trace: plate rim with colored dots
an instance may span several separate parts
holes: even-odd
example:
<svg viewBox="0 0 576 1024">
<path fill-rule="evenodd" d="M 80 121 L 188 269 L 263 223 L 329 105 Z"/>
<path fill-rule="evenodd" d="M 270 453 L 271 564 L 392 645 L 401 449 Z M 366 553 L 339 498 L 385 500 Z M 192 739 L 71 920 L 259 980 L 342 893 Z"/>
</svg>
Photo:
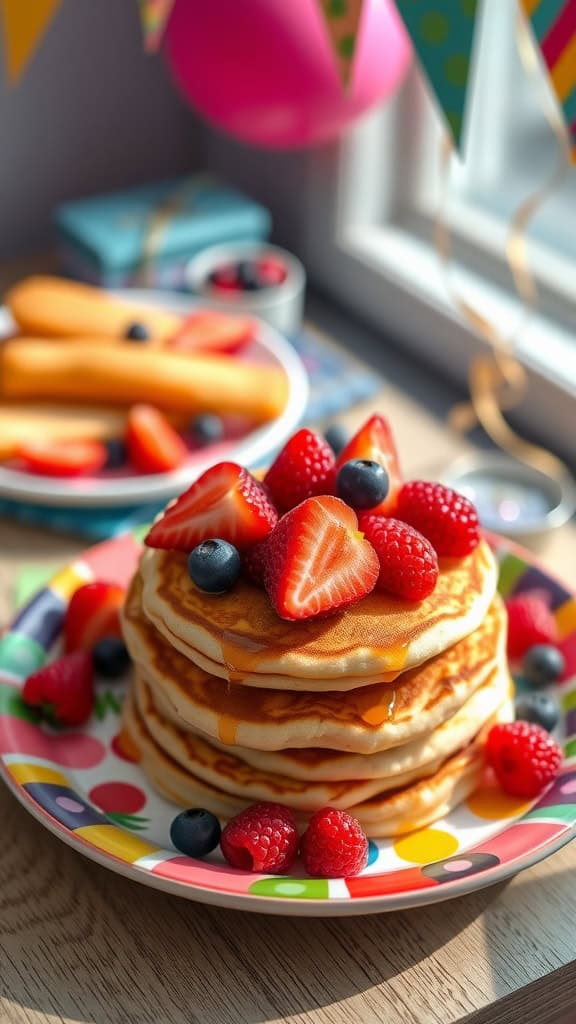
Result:
<svg viewBox="0 0 576 1024">
<path fill-rule="evenodd" d="M 162 502 L 180 493 L 215 461 L 225 457 L 251 467 L 264 463 L 287 439 L 299 425 L 305 412 L 309 394 L 308 376 L 302 360 L 289 341 L 274 328 L 254 315 L 250 315 L 256 325 L 254 344 L 256 353 L 284 369 L 289 385 L 287 406 L 278 417 L 256 428 L 234 442 L 227 443 L 225 449 L 211 444 L 197 458 L 193 457 L 188 465 L 167 473 L 101 477 L 61 478 L 37 475 L 0 464 L 0 497 L 40 505 L 51 505 L 70 508 L 101 508 Z M 123 289 L 113 293 L 127 303 L 139 306 L 152 306 L 186 315 L 198 308 L 207 309 L 210 304 L 193 296 L 152 289 Z M 0 341 L 12 332 L 14 324 L 6 307 L 0 307 Z"/>
<path fill-rule="evenodd" d="M 576 834 L 576 679 L 560 686 L 566 757 L 560 776 L 538 800 L 503 819 L 492 815 L 489 835 L 482 820 L 466 820 L 464 827 L 473 829 L 473 844 L 458 849 L 456 814 L 471 815 L 466 806 L 415 835 L 418 842 L 424 832 L 433 832 L 435 856 L 425 863 L 407 837 L 401 837 L 393 844 L 405 852 L 399 864 L 378 872 L 378 857 L 399 857 L 373 843 L 370 850 L 378 849 L 376 863 L 356 878 L 331 880 L 253 875 L 216 862 L 196 860 L 149 841 L 127 824 L 130 814 L 112 814 L 113 807 L 103 808 L 75 784 L 73 743 L 78 744 L 78 733 L 51 734 L 39 726 L 24 709 L 18 692 L 24 678 L 42 663 L 58 636 L 67 600 L 79 584 L 98 577 L 126 584 L 141 549 L 134 535 L 126 534 L 91 548 L 55 576 L 21 609 L 0 641 L 0 775 L 23 806 L 52 833 L 85 856 L 130 879 L 191 900 L 234 909 L 293 916 L 341 916 L 366 914 L 422 906 L 460 896 L 500 882 L 537 863 L 569 842 Z M 490 537 L 501 566 L 501 591 L 505 597 L 533 587 L 547 588 L 560 632 L 560 643 L 572 673 L 576 675 L 576 598 L 523 550 L 505 538 Z M 102 764 L 96 774 L 100 790 L 111 788 Z M 145 789 L 147 784 L 139 765 L 129 764 L 129 769 Z M 86 728 L 86 742 L 95 744 L 92 721 Z M 451 834 L 457 848 L 445 848 Z M 81 813 L 81 825 L 77 827 L 74 812 Z M 111 783 L 130 790 L 130 783 Z M 178 807 L 167 807 L 176 816 Z"/>
</svg>

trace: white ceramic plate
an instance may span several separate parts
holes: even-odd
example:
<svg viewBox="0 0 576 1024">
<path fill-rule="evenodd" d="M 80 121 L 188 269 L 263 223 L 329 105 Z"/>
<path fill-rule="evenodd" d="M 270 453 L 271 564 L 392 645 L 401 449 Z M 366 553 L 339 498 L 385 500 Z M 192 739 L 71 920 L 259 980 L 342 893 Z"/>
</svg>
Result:
<svg viewBox="0 0 576 1024">
<path fill-rule="evenodd" d="M 0 465 L 0 496 L 37 505 L 88 507 L 135 505 L 165 500 L 183 491 L 212 463 L 225 458 L 249 466 L 264 462 L 287 439 L 297 426 L 305 411 L 309 390 L 307 374 L 301 360 L 287 340 L 266 323 L 257 320 L 256 338 L 242 353 L 246 358 L 275 363 L 284 369 L 289 381 L 289 395 L 287 404 L 281 416 L 236 440 L 210 446 L 191 453 L 187 464 L 175 472 L 150 475 L 100 475 L 75 479 L 65 479 L 36 475 Z M 125 301 L 160 307 L 184 315 L 191 313 L 200 304 L 188 296 L 152 290 L 131 290 L 116 293 Z M 0 337 L 8 335 L 14 328 L 7 309 L 0 309 Z"/>
</svg>

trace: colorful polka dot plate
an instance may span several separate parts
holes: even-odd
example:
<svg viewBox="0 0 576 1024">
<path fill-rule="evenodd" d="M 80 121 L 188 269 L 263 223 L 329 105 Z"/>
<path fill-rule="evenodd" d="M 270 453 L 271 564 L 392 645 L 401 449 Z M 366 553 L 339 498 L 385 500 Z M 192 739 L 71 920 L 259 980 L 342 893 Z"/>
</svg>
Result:
<svg viewBox="0 0 576 1024">
<path fill-rule="evenodd" d="M 23 805 L 48 829 L 82 853 L 109 868 L 145 884 L 201 902 L 267 913 L 322 916 L 367 913 L 417 906 L 458 896 L 503 880 L 555 852 L 574 836 L 576 817 L 576 599 L 509 542 L 496 538 L 494 544 L 500 563 L 500 588 L 505 597 L 534 587 L 547 588 L 572 682 L 563 682 L 557 690 L 562 712 L 559 736 L 567 755 L 560 776 L 539 800 L 522 804 L 489 787 L 476 792 L 467 802 L 434 826 L 395 840 L 370 841 L 369 864 L 360 876 L 348 879 L 309 879 L 297 870 L 292 877 L 272 877 L 233 870 L 216 853 L 203 862 L 180 855 L 169 843 L 169 825 L 178 808 L 158 796 L 149 786 L 132 752 L 118 734 L 122 686 L 100 685 L 93 720 L 82 730 L 52 732 L 42 727 L 21 700 L 19 690 L 26 675 L 41 665 L 57 643 L 67 599 L 82 582 L 98 578 L 127 583 L 138 555 L 138 540 L 128 534 L 93 548 L 57 575 L 19 612 L 10 629 L 0 638 L 0 765 L 3 778 Z"/>
</svg>

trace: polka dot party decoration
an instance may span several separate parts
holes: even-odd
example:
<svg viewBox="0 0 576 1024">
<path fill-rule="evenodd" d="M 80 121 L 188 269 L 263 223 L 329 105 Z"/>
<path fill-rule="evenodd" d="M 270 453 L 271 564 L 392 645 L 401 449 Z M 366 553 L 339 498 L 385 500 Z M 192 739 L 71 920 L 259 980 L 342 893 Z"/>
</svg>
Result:
<svg viewBox="0 0 576 1024">
<path fill-rule="evenodd" d="M 176 807 L 152 790 L 138 763 L 138 753 L 121 733 L 118 709 L 110 706 L 80 731 L 50 730 L 21 701 L 20 688 L 30 666 L 42 663 L 50 654 L 61 627 L 66 602 L 81 583 L 99 576 L 125 584 L 134 570 L 140 547 L 129 534 L 87 551 L 80 560 L 51 580 L 15 618 L 11 628 L 0 640 L 0 772 L 22 804 L 50 830 L 93 859 L 140 882 L 193 899 L 229 906 L 290 914 L 342 914 L 416 906 L 462 894 L 507 878 L 558 849 L 574 836 L 576 829 L 576 677 L 576 599 L 508 541 L 492 540 L 500 566 L 500 590 L 504 597 L 538 586 L 548 591 L 568 669 L 567 677 L 558 687 L 562 718 L 559 736 L 567 756 L 560 775 L 538 801 L 518 801 L 503 794 L 489 780 L 444 820 L 392 840 L 369 839 L 368 865 L 358 877 L 343 879 L 308 879 L 297 861 L 290 876 L 280 877 L 254 874 L 229 868 L 217 850 L 202 862 L 183 856 L 171 846 L 169 834 Z"/>
<path fill-rule="evenodd" d="M 326 24 L 330 37 L 342 80 L 345 85 L 349 82 L 356 46 L 356 42 L 363 6 L 363 0 L 321 0 L 321 6 L 326 20 Z"/>
<path fill-rule="evenodd" d="M 443 114 L 456 147 L 460 148 L 463 135 L 465 113 L 476 24 L 480 0 L 397 0 L 397 7 L 410 36 L 420 63 Z"/>
</svg>

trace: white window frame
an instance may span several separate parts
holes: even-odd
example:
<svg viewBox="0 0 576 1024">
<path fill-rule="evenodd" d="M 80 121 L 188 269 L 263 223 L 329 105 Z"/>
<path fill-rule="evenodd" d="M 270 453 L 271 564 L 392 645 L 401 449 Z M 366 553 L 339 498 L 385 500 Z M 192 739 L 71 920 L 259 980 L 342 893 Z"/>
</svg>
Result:
<svg viewBox="0 0 576 1024">
<path fill-rule="evenodd" d="M 439 118 L 430 116 L 429 104 L 419 74 L 414 70 L 398 97 L 361 120 L 343 142 L 312 154 L 308 164 L 303 255 L 313 279 L 327 292 L 410 351 L 461 383 L 465 382 L 471 357 L 489 347 L 459 316 L 450 297 L 439 257 L 432 240 L 434 217 L 438 199 L 437 157 L 442 131 Z M 576 262 L 538 242 L 530 242 L 530 258 L 539 290 L 539 304 L 519 335 L 518 355 L 528 371 L 528 388 L 525 401 L 516 414 L 518 423 L 573 461 L 576 457 Z M 459 292 L 482 309 L 513 335 L 524 313 L 505 263 L 506 221 L 454 190 L 446 214 L 454 242 L 453 280 Z M 465 158 L 473 163 L 476 178 L 488 188 L 497 177 L 494 155 L 513 143 L 505 132 L 498 138 L 498 126 L 506 123 L 501 98 L 508 96 L 504 65 L 501 80 L 492 82 L 491 103 L 484 98 L 478 114 L 475 95 L 471 116 L 483 116 L 487 122 L 483 137 L 494 139 L 491 149 L 475 153 L 470 145 Z M 514 181 L 511 200 L 518 207 L 528 192 L 525 181 Z M 551 171 L 557 155 L 551 148 L 547 161 Z M 576 207 L 573 212 L 576 248 Z M 489 31 L 487 17 L 482 32 Z M 489 44 L 499 46 L 497 36 Z"/>
</svg>

